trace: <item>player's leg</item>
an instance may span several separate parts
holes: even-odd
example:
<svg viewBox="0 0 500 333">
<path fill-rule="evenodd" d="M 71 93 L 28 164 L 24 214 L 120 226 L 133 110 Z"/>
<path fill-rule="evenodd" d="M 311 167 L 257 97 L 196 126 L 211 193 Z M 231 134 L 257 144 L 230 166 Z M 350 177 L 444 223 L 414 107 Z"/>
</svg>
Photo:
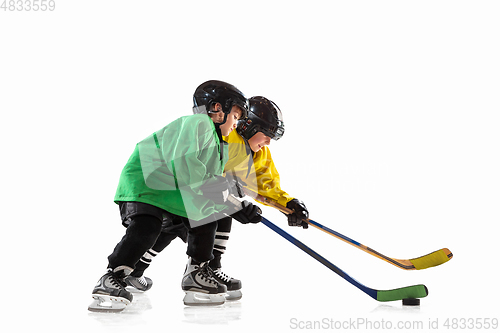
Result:
<svg viewBox="0 0 500 333">
<path fill-rule="evenodd" d="M 226 300 L 239 300 L 242 296 L 241 289 L 242 285 L 240 280 L 233 278 L 222 271 L 221 257 L 225 253 L 227 242 L 228 242 L 232 224 L 232 217 L 227 217 L 217 221 L 217 228 L 215 237 L 213 253 L 214 259 L 211 260 L 209 265 L 212 270 L 214 275 L 218 282 L 226 285 L 227 291 Z"/>
<path fill-rule="evenodd" d="M 186 293 L 184 300 L 185 305 L 219 305 L 225 303 L 225 294 L 227 290 L 226 286 L 220 283 L 215 279 L 209 266 L 209 261 L 213 259 L 212 249 L 213 250 L 215 234 L 217 227 L 217 222 L 212 222 L 193 228 L 189 228 L 187 253 L 189 257 L 182 281 L 182 288 Z"/>
<path fill-rule="evenodd" d="M 145 270 L 150 266 L 154 258 L 171 243 L 171 241 L 178 237 L 178 233 L 174 231 L 170 231 L 166 232 L 161 232 L 156 241 L 154 245 L 143 254 L 140 259 L 137 263 L 134 270 L 125 280 L 125 281 L 129 287 L 132 287 L 140 291 L 147 291 L 152 287 L 153 283 L 152 279 L 144 275 Z M 180 227 L 185 228 L 181 224 Z"/>
<path fill-rule="evenodd" d="M 123 310 L 132 301 L 133 297 L 131 293 L 125 289 L 126 285 L 125 279 L 133 270 L 137 262 L 145 252 L 148 249 L 155 243 L 161 230 L 161 220 L 154 216 L 148 215 L 138 215 L 129 219 L 128 227 L 125 234 L 119 243 L 115 247 L 113 252 L 108 258 L 108 268 L 106 272 L 98 281 L 92 293 L 94 301 L 89 307 L 89 311 L 110 311 L 114 312 Z"/>
</svg>

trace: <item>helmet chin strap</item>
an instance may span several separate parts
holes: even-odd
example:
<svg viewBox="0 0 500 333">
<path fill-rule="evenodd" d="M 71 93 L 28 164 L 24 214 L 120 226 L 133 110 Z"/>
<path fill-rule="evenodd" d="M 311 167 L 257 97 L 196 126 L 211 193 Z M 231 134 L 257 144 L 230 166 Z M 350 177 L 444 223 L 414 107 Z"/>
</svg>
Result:
<svg viewBox="0 0 500 333">
<path fill-rule="evenodd" d="M 227 113 L 224 113 L 224 118 L 222 122 L 220 123 L 218 123 L 214 122 L 215 126 L 219 127 L 224 124 L 226 123 L 228 115 Z"/>
</svg>

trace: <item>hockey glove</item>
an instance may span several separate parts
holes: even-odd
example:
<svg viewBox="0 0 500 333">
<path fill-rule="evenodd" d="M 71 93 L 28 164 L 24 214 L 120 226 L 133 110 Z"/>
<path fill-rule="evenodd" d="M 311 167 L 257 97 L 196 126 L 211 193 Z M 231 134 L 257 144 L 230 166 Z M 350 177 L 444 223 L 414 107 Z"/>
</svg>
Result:
<svg viewBox="0 0 500 333">
<path fill-rule="evenodd" d="M 204 196 L 213 201 L 217 204 L 224 204 L 227 200 L 229 193 L 229 184 L 226 178 L 221 176 L 213 176 L 207 180 L 200 188 Z"/>
<path fill-rule="evenodd" d="M 303 221 L 309 217 L 309 213 L 304 203 L 297 199 L 293 199 L 287 203 L 286 207 L 294 211 L 292 214 L 287 214 L 288 222 L 289 226 L 301 226 L 305 229 L 309 228 L 308 227 L 308 223 Z"/>
<path fill-rule="evenodd" d="M 251 223 L 258 223 L 262 221 L 261 211 L 259 207 L 245 200 L 241 202 L 242 208 L 242 209 L 237 212 L 232 214 L 231 217 L 244 224 Z"/>
</svg>

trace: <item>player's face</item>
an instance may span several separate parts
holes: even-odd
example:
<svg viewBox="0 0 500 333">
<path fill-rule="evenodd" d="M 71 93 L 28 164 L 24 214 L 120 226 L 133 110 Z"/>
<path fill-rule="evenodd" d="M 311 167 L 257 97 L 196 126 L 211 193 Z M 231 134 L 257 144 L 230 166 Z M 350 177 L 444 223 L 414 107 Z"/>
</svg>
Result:
<svg viewBox="0 0 500 333">
<path fill-rule="evenodd" d="M 240 108 L 237 106 L 233 106 L 231 111 L 227 118 L 226 122 L 222 125 L 220 126 L 221 132 L 223 136 L 227 136 L 237 127 L 237 123 L 242 113 Z"/>
<path fill-rule="evenodd" d="M 251 137 L 248 141 L 250 147 L 253 152 L 257 152 L 258 151 L 263 147 L 269 145 L 271 142 L 271 138 L 261 132 L 257 132 L 256 134 Z"/>
</svg>

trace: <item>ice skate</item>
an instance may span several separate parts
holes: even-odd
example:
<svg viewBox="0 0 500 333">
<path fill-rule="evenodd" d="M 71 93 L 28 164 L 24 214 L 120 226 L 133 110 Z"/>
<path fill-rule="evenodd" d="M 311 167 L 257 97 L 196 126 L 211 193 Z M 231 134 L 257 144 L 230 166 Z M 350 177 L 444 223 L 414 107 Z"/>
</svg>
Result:
<svg viewBox="0 0 500 333">
<path fill-rule="evenodd" d="M 143 292 L 148 290 L 152 287 L 153 283 L 151 279 L 145 276 L 137 277 L 130 275 L 125 278 L 125 282 L 127 286 Z"/>
<path fill-rule="evenodd" d="M 92 293 L 93 302 L 89 306 L 87 310 L 97 312 L 119 312 L 125 309 L 127 305 L 132 302 L 133 296 L 130 292 L 125 289 L 126 285 L 124 281 L 127 271 L 123 267 L 119 267 L 114 270 L 110 269 L 100 278 Z"/>
<path fill-rule="evenodd" d="M 208 266 L 208 262 L 197 263 L 191 258 L 189 258 L 182 281 L 182 288 L 186 294 L 184 298 L 184 304 L 189 306 L 212 305 L 221 305 L 225 303 L 225 296 L 227 289 L 225 285 L 218 282 L 217 281 L 212 274 L 212 272 Z"/>
<path fill-rule="evenodd" d="M 231 277 L 222 272 L 221 267 L 216 269 L 212 269 L 213 275 L 216 280 L 220 283 L 226 285 L 227 289 L 226 297 L 225 295 L 226 300 L 231 301 L 238 300 L 242 298 L 242 294 L 241 289 L 242 285 L 240 280 Z"/>
</svg>

